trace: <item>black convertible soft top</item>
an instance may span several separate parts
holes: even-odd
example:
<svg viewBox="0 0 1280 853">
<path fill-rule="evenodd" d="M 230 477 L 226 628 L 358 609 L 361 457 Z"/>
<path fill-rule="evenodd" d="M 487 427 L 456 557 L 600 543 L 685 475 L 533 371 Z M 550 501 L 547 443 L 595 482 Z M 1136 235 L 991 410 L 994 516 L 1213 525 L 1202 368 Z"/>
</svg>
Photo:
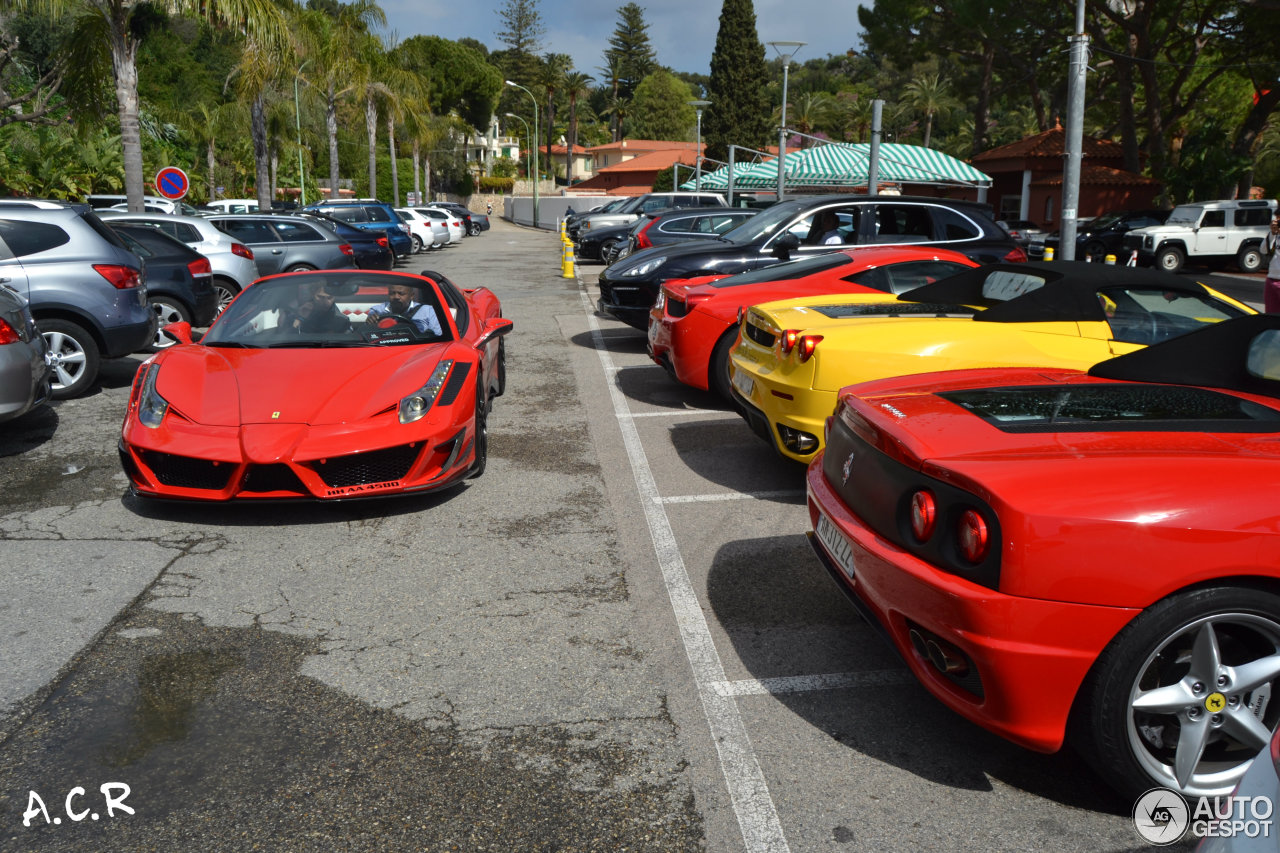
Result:
<svg viewBox="0 0 1280 853">
<path fill-rule="evenodd" d="M 1089 375 L 1113 380 L 1199 386 L 1238 391 L 1280 398 L 1280 315 L 1256 314 L 1226 320 L 1157 344 L 1100 362 L 1088 371 Z"/>
<path fill-rule="evenodd" d="M 986 308 L 973 316 L 976 322 L 1000 322 L 1105 321 L 1106 317 L 1097 293 L 1112 288 L 1156 289 L 1178 294 L 1203 297 L 1209 294 L 1207 289 L 1197 282 L 1151 268 L 1115 266 L 1082 262 L 1028 262 L 990 264 L 966 270 L 900 294 L 899 301 L 972 305 Z"/>
</svg>

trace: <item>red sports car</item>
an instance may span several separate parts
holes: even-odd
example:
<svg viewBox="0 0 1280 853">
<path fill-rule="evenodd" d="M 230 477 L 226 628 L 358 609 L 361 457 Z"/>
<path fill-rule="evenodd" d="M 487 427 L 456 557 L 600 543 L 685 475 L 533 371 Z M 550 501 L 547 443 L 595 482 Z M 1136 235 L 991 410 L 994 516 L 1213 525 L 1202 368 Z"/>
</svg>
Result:
<svg viewBox="0 0 1280 853">
<path fill-rule="evenodd" d="M 977 369 L 883 379 L 845 388 L 828 427 L 827 446 L 807 470 L 810 541 L 821 561 L 867 619 L 887 637 L 925 687 L 947 706 L 985 728 L 1031 749 L 1052 753 L 1070 740 L 1118 791 L 1134 796 L 1159 785 L 1193 796 L 1229 794 L 1280 720 L 1280 517 L 1274 499 L 1280 484 L 1280 316 L 1251 314 L 1097 364 L 1087 372 L 1027 369 Z"/>
<path fill-rule="evenodd" d="M 121 460 L 134 494 L 157 498 L 214 501 L 272 499 L 341 499 L 434 491 L 483 472 L 487 456 L 487 416 L 492 399 L 505 391 L 505 355 L 502 337 L 512 329 L 493 293 L 484 288 L 462 290 L 441 275 L 352 270 L 293 273 L 262 278 L 240 293 L 197 344 L 185 323 L 165 327 L 182 342 L 144 361 L 135 378 L 120 442 Z"/>
<path fill-rule="evenodd" d="M 648 350 L 654 361 L 665 367 L 676 380 L 702 390 L 712 390 L 731 401 L 728 373 L 729 355 L 739 331 L 740 309 L 770 301 L 828 294 L 862 293 L 895 295 L 978 264 L 961 253 L 934 248 L 893 246 L 837 251 L 730 276 L 709 276 L 669 281 L 663 284 L 649 317 Z"/>
</svg>

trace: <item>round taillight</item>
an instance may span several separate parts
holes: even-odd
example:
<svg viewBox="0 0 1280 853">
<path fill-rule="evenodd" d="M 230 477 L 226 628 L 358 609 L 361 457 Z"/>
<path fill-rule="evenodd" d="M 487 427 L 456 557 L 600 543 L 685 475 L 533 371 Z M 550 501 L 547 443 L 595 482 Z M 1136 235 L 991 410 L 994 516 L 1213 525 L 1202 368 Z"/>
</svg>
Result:
<svg viewBox="0 0 1280 853">
<path fill-rule="evenodd" d="M 912 496 L 910 512 L 910 523 L 913 536 L 920 542 L 926 542 L 933 533 L 936 520 L 936 502 L 934 497 L 929 491 L 918 491 Z"/>
<path fill-rule="evenodd" d="M 972 563 L 979 563 L 985 558 L 989 545 L 989 533 L 988 526 L 979 513 L 971 509 L 967 509 L 961 515 L 959 522 L 958 539 L 961 555 L 968 561 Z"/>
</svg>

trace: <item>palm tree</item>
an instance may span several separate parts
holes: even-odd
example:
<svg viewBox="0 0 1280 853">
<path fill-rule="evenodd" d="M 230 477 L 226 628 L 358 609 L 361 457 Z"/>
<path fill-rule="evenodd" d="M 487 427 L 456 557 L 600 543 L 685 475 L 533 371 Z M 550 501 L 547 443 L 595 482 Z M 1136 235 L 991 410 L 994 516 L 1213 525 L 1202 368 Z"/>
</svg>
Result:
<svg viewBox="0 0 1280 853">
<path fill-rule="evenodd" d="M 817 129 L 830 127 L 837 114 L 836 103 L 831 96 L 825 93 L 805 93 L 788 106 L 788 122 L 793 129 L 803 134 L 812 135 Z M 801 137 L 801 148 L 809 147 L 814 144 L 812 139 Z"/>
<path fill-rule="evenodd" d="M 194 138 L 197 143 L 205 147 L 208 186 L 207 198 L 210 202 L 216 198 L 216 178 L 215 171 L 217 159 L 216 155 L 217 141 L 224 131 L 229 132 L 234 125 L 242 123 L 244 118 L 242 104 L 234 101 L 214 106 L 204 100 L 197 103 L 192 111 L 186 114 L 182 121 L 184 129 Z"/>
<path fill-rule="evenodd" d="M 32 8 L 54 18 L 89 16 L 96 21 L 103 39 L 100 43 L 110 52 L 125 174 L 125 192 L 130 211 L 143 211 L 144 184 L 139 109 L 137 57 L 139 38 L 134 29 L 134 15 L 153 9 L 153 4 L 142 0 L 10 0 L 11 6 Z M 250 40 L 265 47 L 283 43 L 286 30 L 282 13 L 270 0 L 170 0 L 164 4 L 167 11 L 174 15 L 203 16 L 212 22 L 242 28 Z"/>
<path fill-rule="evenodd" d="M 573 182 L 573 152 L 577 142 L 577 113 L 579 100 L 587 97 L 590 93 L 590 84 L 593 79 L 590 75 L 580 72 L 573 71 L 566 74 L 563 81 L 563 90 L 568 100 L 569 110 L 566 159 L 566 185 L 571 186 Z"/>
<path fill-rule="evenodd" d="M 572 58 L 566 54 L 546 53 L 539 69 L 537 84 L 545 91 L 546 97 L 545 121 L 547 162 L 551 164 L 551 149 L 555 139 L 555 117 L 556 93 L 561 90 L 565 76 L 569 73 L 572 67 Z M 554 175 L 554 168 L 550 169 Z"/>
<path fill-rule="evenodd" d="M 373 25 L 386 25 L 385 14 L 374 0 L 354 0 L 350 3 L 338 4 L 337 14 L 332 16 L 319 8 L 305 10 L 298 17 L 297 33 L 307 62 L 307 76 L 316 90 L 322 93 L 325 103 L 326 133 L 328 141 L 330 198 L 338 198 L 339 169 L 337 112 L 339 102 L 355 88 L 354 83 L 357 73 L 356 45 Z"/>
<path fill-rule="evenodd" d="M 930 147 L 932 123 L 935 115 L 945 115 L 958 106 L 958 102 L 949 93 L 949 83 L 937 73 L 919 75 L 904 86 L 904 101 L 916 111 L 926 113 L 926 123 L 922 147 Z"/>
</svg>

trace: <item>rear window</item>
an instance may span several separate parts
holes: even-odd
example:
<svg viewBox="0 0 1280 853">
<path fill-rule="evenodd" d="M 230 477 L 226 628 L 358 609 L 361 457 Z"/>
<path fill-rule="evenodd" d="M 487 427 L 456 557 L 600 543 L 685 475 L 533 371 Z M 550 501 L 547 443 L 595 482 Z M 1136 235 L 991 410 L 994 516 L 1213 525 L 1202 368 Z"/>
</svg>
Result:
<svg viewBox="0 0 1280 853">
<path fill-rule="evenodd" d="M 1060 385 L 968 390 L 939 394 L 1005 432 L 1109 431 L 1238 432 L 1280 432 L 1280 412 L 1221 392 L 1196 387 L 1135 384 L 1064 387 Z"/>
<path fill-rule="evenodd" d="M 393 222 L 393 216 L 381 207 L 370 206 L 363 209 L 369 222 Z"/>
<path fill-rule="evenodd" d="M 323 235 L 308 224 L 284 221 L 286 222 L 272 222 L 271 224 L 284 242 L 317 242 L 325 240 Z"/>
<path fill-rule="evenodd" d="M 363 222 L 367 221 L 363 208 L 357 207 L 337 207 L 324 211 L 329 215 L 344 222 L 351 223 Z"/>
<path fill-rule="evenodd" d="M 1268 225 L 1272 217 L 1272 211 L 1266 207 L 1237 209 L 1234 213 L 1234 224 L 1238 226 L 1264 226 Z"/>
<path fill-rule="evenodd" d="M 68 243 L 70 238 L 62 228 L 54 224 L 17 220 L 0 219 L 0 239 L 4 240 L 15 257 L 22 257 L 46 251 Z"/>
<path fill-rule="evenodd" d="M 948 240 L 965 240 L 978 238 L 982 236 L 980 229 L 970 220 L 950 208 L 944 207 L 934 207 L 932 211 L 938 223 L 941 239 Z"/>
<path fill-rule="evenodd" d="M 258 220 L 242 219 L 233 219 L 229 220 L 216 220 L 214 224 L 218 228 L 245 243 L 252 244 L 272 243 L 277 242 L 276 234 L 266 222 Z"/>
</svg>

